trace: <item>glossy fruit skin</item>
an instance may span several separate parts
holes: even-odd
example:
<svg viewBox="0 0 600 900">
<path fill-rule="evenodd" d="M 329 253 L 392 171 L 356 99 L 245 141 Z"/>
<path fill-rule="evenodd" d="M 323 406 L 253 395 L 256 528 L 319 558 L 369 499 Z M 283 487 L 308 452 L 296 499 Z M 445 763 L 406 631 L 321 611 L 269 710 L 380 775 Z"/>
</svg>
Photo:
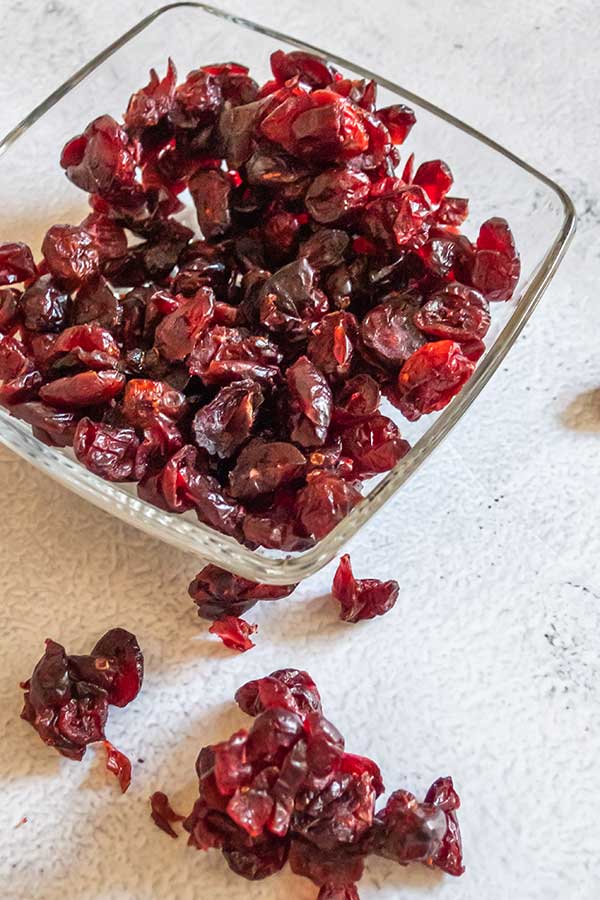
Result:
<svg viewBox="0 0 600 900">
<path fill-rule="evenodd" d="M 135 636 L 120 627 L 105 633 L 88 656 L 68 656 L 61 645 L 51 640 L 47 640 L 44 654 L 35 667 L 31 678 L 22 684 L 25 701 L 21 717 L 32 725 L 46 744 L 53 746 L 64 756 L 78 760 L 84 756 L 88 744 L 105 740 L 104 729 L 110 705 L 125 706 L 138 695 L 143 679 L 143 657 Z M 113 755 L 111 766 L 125 767 L 121 786 L 124 791 L 127 786 L 126 758 L 120 753 L 118 758 Z"/>
<path fill-rule="evenodd" d="M 375 579 L 362 579 L 358 580 L 354 578 L 349 555 L 344 555 L 341 559 L 333 581 L 332 596 L 340 605 L 340 619 L 353 623 L 385 614 L 395 605 L 399 591 L 398 582 L 392 580 L 385 582 Z"/>
<path fill-rule="evenodd" d="M 421 804 L 405 789 L 391 794 L 383 808 L 376 812 L 377 797 L 385 791 L 380 770 L 372 760 L 346 752 L 343 736 L 323 715 L 320 695 L 310 674 L 294 669 L 283 669 L 241 686 L 235 698 L 242 711 L 253 717 L 251 727 L 238 730 L 228 739 L 201 749 L 196 764 L 200 794 L 183 825 L 189 836 L 188 844 L 202 850 L 220 849 L 233 871 L 252 881 L 275 875 L 289 860 L 291 870 L 318 885 L 320 900 L 355 900 L 366 857 L 377 853 L 404 866 L 414 861 L 457 875 L 462 874 L 462 851 L 456 813 L 460 803 L 450 778 L 437 779 Z M 179 818 L 171 811 L 164 794 L 152 796 L 153 819 L 169 834 L 174 834 L 170 823 Z"/>
<path fill-rule="evenodd" d="M 511 298 L 520 274 L 518 251 L 506 219 L 488 218 L 472 241 L 463 231 L 469 200 L 451 195 L 453 176 L 444 160 L 416 160 L 408 145 L 416 124 L 414 111 L 400 103 L 378 109 L 375 81 L 345 78 L 329 62 L 305 52 L 276 50 L 271 57 L 272 78 L 259 86 L 242 63 L 203 64 L 179 78 L 172 59 L 132 95 L 121 120 L 101 114 L 64 145 L 60 162 L 68 181 L 88 194 L 89 212 L 80 223 L 54 224 L 45 235 L 38 263 L 25 243 L 0 243 L 0 405 L 30 424 L 36 437 L 52 446 L 74 446 L 78 460 L 103 479 L 136 483 L 139 498 L 173 514 L 194 512 L 201 522 L 253 548 L 300 553 L 324 537 L 361 500 L 360 483 L 393 467 L 409 449 L 399 430 L 380 410 L 382 395 L 410 420 L 440 410 L 458 392 L 485 351 L 492 302 Z M 180 221 L 190 196 L 192 205 L 193 228 Z M 239 854 L 229 860 L 233 866 L 251 865 Z M 276 864 L 267 847 L 263 865 Z"/>
<path fill-rule="evenodd" d="M 296 584 L 285 586 L 275 586 L 256 583 L 235 575 L 214 565 L 208 565 L 196 576 L 189 588 L 189 593 L 198 607 L 198 615 L 203 618 L 214 620 L 224 616 L 241 616 L 261 600 L 270 601 L 289 596 L 296 588 Z"/>
<path fill-rule="evenodd" d="M 249 624 L 239 617 L 227 615 L 215 620 L 209 629 L 209 632 L 218 636 L 227 648 L 241 652 L 246 652 L 255 646 L 254 642 L 250 639 L 250 635 L 257 631 L 258 626 Z"/>
</svg>

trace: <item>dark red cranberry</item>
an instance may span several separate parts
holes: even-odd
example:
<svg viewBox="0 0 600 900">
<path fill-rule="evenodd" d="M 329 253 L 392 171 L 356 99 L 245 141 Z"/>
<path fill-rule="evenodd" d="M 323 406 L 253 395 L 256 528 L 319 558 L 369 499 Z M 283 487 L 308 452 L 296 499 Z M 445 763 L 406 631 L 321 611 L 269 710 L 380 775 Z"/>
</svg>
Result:
<svg viewBox="0 0 600 900">
<path fill-rule="evenodd" d="M 203 618 L 213 620 L 224 615 L 241 616 L 261 600 L 277 600 L 290 595 L 295 589 L 297 585 L 275 586 L 263 584 L 250 581 L 213 565 L 208 565 L 199 573 L 189 587 L 189 593 L 198 607 L 198 614 Z"/>
<path fill-rule="evenodd" d="M 168 799 L 167 795 L 162 792 L 155 792 L 150 796 L 151 810 L 151 817 L 157 827 L 173 838 L 179 837 L 172 827 L 172 823 L 183 821 L 185 817 L 178 814 L 173 810 Z"/>
<path fill-rule="evenodd" d="M 108 740 L 103 741 L 107 755 L 106 766 L 107 770 L 116 776 L 122 793 L 126 792 L 131 782 L 131 763 L 128 757 L 111 744 Z"/>
<path fill-rule="evenodd" d="M 427 196 L 419 185 L 407 186 L 398 185 L 398 188 L 392 196 L 377 197 L 366 205 L 361 215 L 362 227 L 367 235 L 375 244 L 391 251 L 406 247 L 413 248 L 421 246 L 427 239 L 429 228 L 430 205 Z"/>
<path fill-rule="evenodd" d="M 140 442 L 134 429 L 114 427 L 106 424 L 95 422 L 88 418 L 83 418 L 78 425 L 73 440 L 73 446 L 76 458 L 92 472 L 108 481 L 121 482 L 133 480 L 137 454 Z"/>
<path fill-rule="evenodd" d="M 74 298 L 70 319 L 72 323 L 77 325 L 88 324 L 96 324 L 108 329 L 113 329 L 117 330 L 122 321 L 123 309 L 120 300 L 113 292 L 108 283 L 103 277 L 93 279 L 81 287 Z"/>
<path fill-rule="evenodd" d="M 118 344 L 110 331 L 96 325 L 76 325 L 62 331 L 53 341 L 45 358 L 46 365 L 55 364 L 60 361 L 61 368 L 75 363 L 94 370 L 112 369 L 117 368 L 120 358 L 120 350 Z"/>
<path fill-rule="evenodd" d="M 360 900 L 358 892 L 354 884 L 341 885 L 331 884 L 321 885 L 317 900 Z"/>
<path fill-rule="evenodd" d="M 305 470 L 306 458 L 293 444 L 282 442 L 268 443 L 260 439 L 254 439 L 242 450 L 229 477 L 229 489 L 232 496 L 245 500 L 251 500 L 263 494 L 270 493 L 285 484 L 299 479 Z"/>
<path fill-rule="evenodd" d="M 381 398 L 381 394 L 378 384 L 369 374 L 359 374 L 346 381 L 335 398 L 334 420 L 341 424 L 350 424 L 362 419 L 367 418 L 378 411 Z"/>
<path fill-rule="evenodd" d="M 47 231 L 42 244 L 42 250 L 49 272 L 60 283 L 69 288 L 75 287 L 95 276 L 98 272 L 100 260 L 94 237 L 82 226 L 54 225 Z"/>
<path fill-rule="evenodd" d="M 227 648 L 235 650 L 239 652 L 245 652 L 256 646 L 249 636 L 257 631 L 258 626 L 249 624 L 242 619 L 238 617 L 228 615 L 222 617 L 213 623 L 209 629 L 209 632 L 219 637 Z"/>
<path fill-rule="evenodd" d="M 482 294 L 473 289 L 457 283 L 451 283 L 432 295 L 414 315 L 414 323 L 423 332 L 429 336 L 461 342 L 473 339 L 482 339 L 488 331 L 491 320 L 488 303 Z"/>
<path fill-rule="evenodd" d="M 212 401 L 199 409 L 194 418 L 192 427 L 195 443 L 210 454 L 223 458 L 231 456 L 240 445 L 246 441 L 252 431 L 257 413 L 263 401 L 263 395 L 259 385 L 248 380 L 242 380 L 223 387 Z"/>
<path fill-rule="evenodd" d="M 0 334 L 9 332 L 17 322 L 19 317 L 19 301 L 21 294 L 17 289 L 11 288 L 0 290 Z"/>
<path fill-rule="evenodd" d="M 302 356 L 287 370 L 286 377 L 290 399 L 289 405 L 290 417 L 290 438 L 305 447 L 320 446 L 325 443 L 331 421 L 333 400 L 331 390 L 325 378 L 307 357 Z"/>
<path fill-rule="evenodd" d="M 273 383 L 278 377 L 282 355 L 277 346 L 266 337 L 252 335 L 243 329 L 216 326 L 200 337 L 188 361 L 190 374 L 198 375 L 206 384 L 226 384 L 231 382 L 250 378 L 263 384 Z"/>
<path fill-rule="evenodd" d="M 177 72 L 173 61 L 169 58 L 166 75 L 161 80 L 154 69 L 150 69 L 150 80 L 147 86 L 138 91 L 130 98 L 124 118 L 125 124 L 130 135 L 142 135 L 145 129 L 157 126 L 171 111 L 173 104 L 173 99 L 177 78 Z"/>
<path fill-rule="evenodd" d="M 383 368 L 392 370 L 400 368 L 424 342 L 423 336 L 413 322 L 415 310 L 414 299 L 411 295 L 394 294 L 384 303 L 373 308 L 363 319 L 360 330 L 361 342 L 369 357 Z"/>
<path fill-rule="evenodd" d="M 25 327 L 30 331 L 41 332 L 58 332 L 66 325 L 70 301 L 70 296 L 55 284 L 51 275 L 43 275 L 25 290 L 19 301 Z"/>
<path fill-rule="evenodd" d="M 214 293 L 208 288 L 201 288 L 191 297 L 183 301 L 175 311 L 164 317 L 156 329 L 155 338 L 155 345 L 163 357 L 171 362 L 184 360 L 192 351 L 197 339 L 209 324 L 214 314 Z"/>
<path fill-rule="evenodd" d="M 375 579 L 362 579 L 358 580 L 354 578 L 349 555 L 344 555 L 341 559 L 334 578 L 332 592 L 334 598 L 340 605 L 340 619 L 353 623 L 366 619 L 370 619 L 388 612 L 395 604 L 398 596 L 399 586 L 397 582 L 392 580 L 385 582 Z"/>
<path fill-rule="evenodd" d="M 166 383 L 147 379 L 133 379 L 127 383 L 123 399 L 123 413 L 128 422 L 135 427 L 144 428 L 152 424 L 156 417 L 161 415 L 177 421 L 185 410 L 185 396 Z"/>
<path fill-rule="evenodd" d="M 231 225 L 230 198 L 232 187 L 230 180 L 222 171 L 207 170 L 195 174 L 188 185 L 196 208 L 198 223 L 205 239 L 212 239 L 225 233 Z"/>
<path fill-rule="evenodd" d="M 350 238 L 343 229 L 321 228 L 315 232 L 302 243 L 300 249 L 301 255 L 306 258 L 312 267 L 317 270 L 332 267 L 342 263 L 347 249 L 350 243 Z"/>
<path fill-rule="evenodd" d="M 12 405 L 10 411 L 13 416 L 26 422 L 31 425 L 37 437 L 48 445 L 62 447 L 71 446 L 74 439 L 77 423 L 77 416 L 72 412 L 65 412 L 54 409 L 42 403 L 33 401 L 20 404 Z"/>
<path fill-rule="evenodd" d="M 292 341 L 306 336 L 310 323 L 317 321 L 327 312 L 328 306 L 327 298 L 315 285 L 315 271 L 306 259 L 301 258 L 280 269 L 263 283 L 258 297 L 260 320 L 268 330 Z"/>
<path fill-rule="evenodd" d="M 245 684 L 236 692 L 235 699 L 243 712 L 254 717 L 271 708 L 283 708 L 299 716 L 304 720 L 310 713 L 321 712 L 321 698 L 315 683 L 307 672 L 294 669 L 281 669 L 268 676 Z"/>
<path fill-rule="evenodd" d="M 332 312 L 323 317 L 316 327 L 309 339 L 307 350 L 307 354 L 312 362 L 319 370 L 332 379 L 341 380 L 348 376 L 353 360 L 354 350 L 358 337 L 358 322 L 353 314 L 346 312 Z"/>
<path fill-rule="evenodd" d="M 281 83 L 297 77 L 305 84 L 312 88 L 323 88 L 329 86 L 334 79 L 334 71 L 328 63 L 311 54 L 300 51 L 285 52 L 278 50 L 271 54 L 270 62 L 272 71 L 276 80 Z"/>
<path fill-rule="evenodd" d="M 176 88 L 173 107 L 170 112 L 171 118 L 175 125 L 183 129 L 195 129 L 214 120 L 222 105 L 222 93 L 218 78 L 203 68 L 190 72 L 185 81 Z"/>
<path fill-rule="evenodd" d="M 0 286 L 8 285 L 28 281 L 36 276 L 36 268 L 30 248 L 25 243 L 15 243 L 5 242 L 0 244 Z"/>
<path fill-rule="evenodd" d="M 332 169 L 321 174 L 312 182 L 305 196 L 305 200 L 308 211 L 317 222 L 328 224 L 343 218 L 349 212 L 363 205 L 369 197 L 370 183 L 369 178 L 363 173 L 349 169 Z"/>
</svg>

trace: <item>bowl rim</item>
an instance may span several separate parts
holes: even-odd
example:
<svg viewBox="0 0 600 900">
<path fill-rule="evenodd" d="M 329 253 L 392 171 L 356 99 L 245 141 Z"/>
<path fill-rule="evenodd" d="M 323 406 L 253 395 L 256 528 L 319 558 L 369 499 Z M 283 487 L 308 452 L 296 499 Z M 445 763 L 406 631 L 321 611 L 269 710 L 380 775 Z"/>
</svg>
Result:
<svg viewBox="0 0 600 900">
<path fill-rule="evenodd" d="M 451 430 L 474 401 L 500 365 L 529 319 L 553 277 L 575 232 L 576 216 L 574 204 L 565 190 L 551 178 L 488 136 L 417 94 L 351 61 L 272 28 L 201 2 L 185 0 L 161 6 L 144 17 L 80 68 L 41 102 L 0 140 L 0 157 L 40 118 L 98 67 L 160 17 L 173 10 L 195 9 L 329 60 L 365 79 L 374 79 L 378 84 L 422 108 L 500 154 L 550 189 L 560 201 L 563 217 L 560 228 L 493 345 L 461 392 L 436 419 L 410 451 L 332 531 L 308 550 L 282 558 L 273 558 L 248 548 L 202 524 L 189 522 L 172 514 L 166 514 L 84 470 L 81 466 L 14 426 L 0 434 L 0 440 L 21 456 L 92 503 L 151 534 L 253 580 L 274 584 L 299 582 L 318 571 L 334 557 L 342 545 L 395 494 Z"/>
</svg>

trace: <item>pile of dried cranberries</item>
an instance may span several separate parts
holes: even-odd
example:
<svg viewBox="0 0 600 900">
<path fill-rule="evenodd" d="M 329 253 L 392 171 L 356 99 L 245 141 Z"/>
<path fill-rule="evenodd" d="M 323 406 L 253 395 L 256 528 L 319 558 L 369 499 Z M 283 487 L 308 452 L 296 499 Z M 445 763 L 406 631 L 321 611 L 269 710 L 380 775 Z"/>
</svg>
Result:
<svg viewBox="0 0 600 900">
<path fill-rule="evenodd" d="M 276 51 L 271 58 L 273 78 L 260 88 L 243 65 L 203 65 L 179 84 L 171 61 L 162 80 L 153 70 L 149 84 L 131 97 L 123 123 L 102 115 L 64 146 L 60 162 L 71 182 L 89 194 L 90 212 L 79 225 L 56 224 L 47 231 L 38 264 L 24 243 L 0 243 L 0 402 L 50 446 L 72 446 L 80 463 L 109 482 L 137 482 L 139 497 L 175 514 L 193 510 L 202 522 L 253 547 L 300 551 L 324 536 L 361 500 L 360 482 L 392 468 L 410 449 L 395 423 L 379 410 L 382 394 L 410 421 L 444 407 L 471 376 L 490 323 L 489 301 L 509 300 L 519 277 L 519 259 L 507 221 L 496 217 L 484 223 L 474 244 L 459 230 L 468 213 L 468 201 L 448 195 L 454 178 L 444 161 L 405 162 L 399 175 L 399 149 L 416 121 L 412 109 L 400 104 L 376 109 L 376 83 L 347 79 L 329 64 L 305 53 Z M 187 188 L 194 204 L 201 238 L 176 217 L 185 209 L 180 197 Z"/>
<path fill-rule="evenodd" d="M 321 699 L 315 683 L 306 672 L 288 668 L 241 686 L 235 698 L 242 711 L 256 718 L 250 730 L 239 730 L 227 740 L 201 750 L 196 763 L 200 795 L 184 824 L 191 845 L 203 850 L 220 849 L 234 873 L 255 881 L 277 873 L 288 861 L 294 873 L 307 877 L 320 887 L 319 900 L 359 900 L 355 884 L 361 879 L 366 855 L 375 854 L 405 865 L 416 861 L 456 876 L 463 874 L 461 837 L 456 812 L 461 803 L 449 777 L 437 779 L 421 803 L 405 789 L 393 792 L 380 812 L 375 811 L 376 800 L 384 791 L 380 770 L 372 760 L 346 752 L 344 738 L 322 714 Z M 183 819 L 170 808 L 166 795 L 160 792 L 151 797 L 153 821 L 172 836 L 176 836 L 171 823 Z"/>
</svg>

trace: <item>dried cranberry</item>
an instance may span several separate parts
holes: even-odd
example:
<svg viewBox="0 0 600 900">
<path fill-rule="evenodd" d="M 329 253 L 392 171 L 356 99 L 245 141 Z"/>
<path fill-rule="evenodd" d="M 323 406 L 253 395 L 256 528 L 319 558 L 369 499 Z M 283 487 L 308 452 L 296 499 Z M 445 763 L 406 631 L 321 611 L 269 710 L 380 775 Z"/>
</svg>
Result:
<svg viewBox="0 0 600 900">
<path fill-rule="evenodd" d="M 332 312 L 323 317 L 313 332 L 308 343 L 307 354 L 314 365 L 323 373 L 333 379 L 341 380 L 349 374 L 353 358 L 354 350 L 358 336 L 358 322 L 353 314 L 346 312 Z"/>
<path fill-rule="evenodd" d="M 287 371 L 286 376 L 290 399 L 290 433 L 292 440 L 306 447 L 323 445 L 326 440 L 331 419 L 333 402 L 331 390 L 325 378 L 307 357 L 301 356 Z"/>
<path fill-rule="evenodd" d="M 337 221 L 353 210 L 363 205 L 369 196 L 370 184 L 369 178 L 363 173 L 350 169 L 332 169 L 321 174 L 312 182 L 305 196 L 305 200 L 308 211 L 317 222 L 327 224 Z"/>
<path fill-rule="evenodd" d="M 515 247 L 514 239 L 506 220 L 499 218 L 492 218 L 483 223 L 478 236 L 471 274 L 471 281 L 474 287 L 481 291 L 489 301 L 506 301 L 512 297 L 520 275 L 520 259 Z"/>
<path fill-rule="evenodd" d="M 236 692 L 235 699 L 243 712 L 254 717 L 273 707 L 280 707 L 294 713 L 304 719 L 312 712 L 321 712 L 321 698 L 315 683 L 307 672 L 294 669 L 281 669 L 268 676 L 245 684 Z"/>
<path fill-rule="evenodd" d="M 176 88 L 174 98 L 174 103 L 170 113 L 171 118 L 175 125 L 184 129 L 195 129 L 202 125 L 213 121 L 222 105 L 222 93 L 218 79 L 203 68 L 190 72 L 185 81 Z"/>
<path fill-rule="evenodd" d="M 307 259 L 311 266 L 317 270 L 332 267 L 342 263 L 347 249 L 350 243 L 349 237 L 343 229 L 323 228 L 315 232 L 301 244 L 300 254 Z"/>
<path fill-rule="evenodd" d="M 358 892 L 354 884 L 341 885 L 331 884 L 321 885 L 317 900 L 360 900 Z"/>
<path fill-rule="evenodd" d="M 258 299 L 260 310 L 260 319 L 264 326 L 272 332 L 286 336 L 292 340 L 304 337 L 311 322 L 317 321 L 327 312 L 328 306 L 327 298 L 315 285 L 315 271 L 306 259 L 301 258 L 280 269 L 264 282 L 261 288 Z"/>
<path fill-rule="evenodd" d="M 414 299 L 411 295 L 393 294 L 382 304 L 373 308 L 363 319 L 360 330 L 360 334 L 362 345 L 369 358 L 374 360 L 377 364 L 387 369 L 399 369 L 417 349 L 423 345 L 425 339 L 413 323 L 413 318 L 415 310 Z"/>
<path fill-rule="evenodd" d="M 212 624 L 208 631 L 218 636 L 226 647 L 241 652 L 245 652 L 255 646 L 254 642 L 250 639 L 249 635 L 257 631 L 258 626 L 249 624 L 239 617 L 229 616 L 223 616 Z"/>
<path fill-rule="evenodd" d="M 460 800 L 454 788 L 452 778 L 446 777 L 437 779 L 432 785 L 426 795 L 425 802 L 444 811 L 446 818 L 446 831 L 439 847 L 432 860 L 432 865 L 454 876 L 461 876 L 464 872 L 462 857 L 462 841 L 456 813 L 460 806 Z"/>
<path fill-rule="evenodd" d="M 185 396 L 163 382 L 144 379 L 133 379 L 127 383 L 123 399 L 123 413 L 128 422 L 134 426 L 144 428 L 152 424 L 157 415 L 162 415 L 175 421 L 181 416 L 185 408 Z"/>
<path fill-rule="evenodd" d="M 120 357 L 120 349 L 111 332 L 97 325 L 77 325 L 66 329 L 59 334 L 53 342 L 45 359 L 47 365 L 61 360 L 61 367 L 72 363 L 98 370 L 117 368 Z"/>
<path fill-rule="evenodd" d="M 126 126 L 130 135 L 141 135 L 145 129 L 157 126 L 171 111 L 177 78 L 177 72 L 173 62 L 169 58 L 166 75 L 161 80 L 155 70 L 150 69 L 150 80 L 147 86 L 138 91 L 130 98 L 124 120 Z"/>
<path fill-rule="evenodd" d="M 369 374 L 359 374 L 347 380 L 335 398 L 334 420 L 341 424 L 350 424 L 368 417 L 377 412 L 381 399 L 381 394 L 378 384 Z"/>
<path fill-rule="evenodd" d="M 36 268 L 30 248 L 24 243 L 6 243 L 0 243 L 0 286 L 8 285 L 28 281 L 36 276 Z"/>
<path fill-rule="evenodd" d="M 229 489 L 232 496 L 246 500 L 251 500 L 263 494 L 273 492 L 282 485 L 296 480 L 303 474 L 307 459 L 293 444 L 281 442 L 268 443 L 256 438 L 242 450 L 229 477 Z"/>
<path fill-rule="evenodd" d="M 436 220 L 442 225 L 456 227 L 462 225 L 468 215 L 468 199 L 445 196 L 441 202 L 437 211 Z"/>
<path fill-rule="evenodd" d="M 414 323 L 423 332 L 429 336 L 461 342 L 466 340 L 483 338 L 487 333 L 491 321 L 488 303 L 482 294 L 473 289 L 457 283 L 451 283 L 432 295 L 415 314 Z"/>
<path fill-rule="evenodd" d="M 334 80 L 334 71 L 330 65 L 313 55 L 302 51 L 293 51 L 286 53 L 279 50 L 271 54 L 270 62 L 273 75 L 278 82 L 285 82 L 298 76 L 302 82 L 312 88 L 325 88 Z"/>
<path fill-rule="evenodd" d="M 27 402 L 20 404 L 12 405 L 10 411 L 13 416 L 28 423 L 33 429 L 37 436 L 45 443 L 51 446 L 63 447 L 72 445 L 74 439 L 77 423 L 77 416 L 72 412 L 63 412 L 39 402 Z"/>
<path fill-rule="evenodd" d="M 409 107 L 402 104 L 396 104 L 391 106 L 379 109 L 376 113 L 377 118 L 381 120 L 388 130 L 391 138 L 394 144 L 399 145 L 403 143 L 416 122 L 416 117 L 414 111 Z"/>
<path fill-rule="evenodd" d="M 422 163 L 417 170 L 412 180 L 413 184 L 420 186 L 424 191 L 433 205 L 437 207 L 451 188 L 453 183 L 453 178 L 449 168 L 442 160 L 435 160 Z"/>
<path fill-rule="evenodd" d="M 390 250 L 405 247 L 418 247 L 426 241 L 429 229 L 430 206 L 424 191 L 417 185 L 407 187 L 400 185 L 391 196 L 376 197 L 366 205 L 361 215 L 361 222 L 366 234 L 374 243 Z"/>
<path fill-rule="evenodd" d="M 46 744 L 53 746 L 64 756 L 80 760 L 85 753 L 87 745 L 105 739 L 104 730 L 109 704 L 116 702 L 110 685 L 119 685 L 123 670 L 121 666 L 123 654 L 107 657 L 96 651 L 102 643 L 113 648 L 115 639 L 120 648 L 127 646 L 129 653 L 134 654 L 138 663 L 140 675 L 135 692 L 131 690 L 120 698 L 123 706 L 136 696 L 140 686 L 143 658 L 135 637 L 121 628 L 106 634 L 89 656 L 67 656 L 63 647 L 50 639 L 46 641 L 45 653 L 36 666 L 30 679 L 21 685 L 25 691 L 22 717 L 32 725 Z M 127 779 L 127 759 L 120 753 L 114 762 L 123 773 L 123 786 Z"/>
<path fill-rule="evenodd" d="M 133 634 L 121 628 L 114 628 L 103 635 L 96 644 L 91 652 L 91 656 L 96 660 L 95 667 L 101 674 L 102 686 L 107 692 L 109 703 L 118 707 L 125 707 L 137 696 L 142 686 L 144 671 L 144 659 L 137 640 Z"/>
<path fill-rule="evenodd" d="M 190 356 L 188 365 L 190 373 L 198 376 L 207 384 L 226 384 L 230 382 L 249 378 L 264 384 L 273 383 L 278 377 L 282 355 L 275 344 L 266 337 L 250 335 L 246 330 L 216 326 L 201 336 Z"/>
<path fill-rule="evenodd" d="M 393 607 L 397 599 L 399 588 L 398 582 L 391 580 L 386 582 L 382 582 L 376 579 L 364 579 L 358 580 L 354 578 L 349 555 L 344 555 L 341 559 L 334 578 L 332 592 L 334 598 L 340 605 L 340 619 L 353 623 L 385 614 Z"/>
<path fill-rule="evenodd" d="M 257 412 L 263 400 L 263 395 L 259 385 L 248 380 L 242 380 L 223 387 L 212 401 L 201 408 L 195 415 L 192 426 L 193 435 L 197 446 L 208 451 L 208 453 L 224 458 L 231 456 L 240 445 L 246 441 L 252 430 Z"/>
<path fill-rule="evenodd" d="M 155 344 L 161 355 L 171 362 L 183 360 L 191 353 L 197 340 L 211 321 L 214 311 L 214 293 L 208 288 L 200 288 L 194 295 L 180 304 L 177 310 L 164 317 L 156 329 L 155 338 Z"/>
<path fill-rule="evenodd" d="M 117 776 L 122 793 L 126 792 L 131 782 L 131 763 L 127 756 L 126 756 L 109 742 L 105 739 L 104 746 L 107 754 L 106 769 Z"/>
<path fill-rule="evenodd" d="M 424 344 L 405 363 L 399 373 L 397 390 L 398 406 L 404 415 L 411 420 L 418 419 L 422 415 L 443 409 L 458 392 L 473 373 L 475 366 L 462 352 L 459 343 L 447 340 Z"/>
<path fill-rule="evenodd" d="M 19 300 L 19 305 L 22 313 L 25 326 L 28 330 L 38 332 L 56 332 L 61 330 L 66 323 L 70 302 L 70 296 L 55 284 L 51 275 L 43 275 L 27 288 Z"/>
<path fill-rule="evenodd" d="M 167 795 L 162 792 L 155 792 L 150 796 L 151 808 L 151 817 L 157 826 L 167 834 L 176 839 L 178 836 L 172 827 L 171 823 L 183 821 L 186 817 L 175 813 L 170 804 Z"/>
<path fill-rule="evenodd" d="M 410 449 L 410 444 L 401 438 L 400 432 L 394 422 L 384 415 L 373 415 L 343 429 L 341 434 L 342 438 L 343 453 L 353 461 L 352 475 L 363 479 L 390 470 Z"/>
<path fill-rule="evenodd" d="M 54 225 L 47 231 L 42 244 L 42 250 L 49 272 L 60 283 L 69 288 L 73 288 L 88 280 L 97 274 L 100 261 L 97 247 L 93 236 L 82 226 Z"/>
<path fill-rule="evenodd" d="M 123 311 L 119 299 L 113 292 L 108 283 L 103 277 L 93 279 L 82 286 L 77 293 L 73 303 L 71 314 L 71 323 L 79 325 L 94 323 L 108 329 L 116 329 L 121 323 Z"/>
<path fill-rule="evenodd" d="M 198 607 L 198 615 L 211 621 L 224 615 L 241 616 L 261 600 L 277 600 L 290 595 L 295 589 L 297 585 L 275 586 L 262 584 L 250 581 L 213 565 L 208 565 L 199 573 L 189 587 L 189 593 Z"/>
<path fill-rule="evenodd" d="M 140 442 L 133 428 L 120 428 L 96 422 L 84 417 L 79 423 L 73 439 L 73 446 L 76 458 L 92 472 L 108 481 L 121 482 L 132 480 L 134 473 L 138 448 Z"/>
<path fill-rule="evenodd" d="M 16 289 L 10 287 L 0 291 L 0 334 L 9 332 L 17 322 L 19 315 L 19 300 L 21 293 Z"/>
<path fill-rule="evenodd" d="M 125 385 L 125 376 L 117 372 L 109 371 L 88 371 L 62 378 L 43 386 L 40 390 L 40 398 L 49 405 L 62 409 L 72 409 L 105 404 L 122 392 Z"/>
<path fill-rule="evenodd" d="M 317 540 L 326 536 L 351 510 L 362 498 L 360 492 L 337 475 L 323 473 L 314 475 L 305 487 L 299 492 L 297 500 L 297 510 L 299 519 L 306 533 Z"/>
<path fill-rule="evenodd" d="M 225 174 L 219 171 L 210 170 L 197 172 L 188 184 L 196 208 L 198 223 L 205 239 L 212 239 L 225 233 L 231 225 L 230 204 L 230 196 L 232 188 L 231 182 Z"/>
</svg>

